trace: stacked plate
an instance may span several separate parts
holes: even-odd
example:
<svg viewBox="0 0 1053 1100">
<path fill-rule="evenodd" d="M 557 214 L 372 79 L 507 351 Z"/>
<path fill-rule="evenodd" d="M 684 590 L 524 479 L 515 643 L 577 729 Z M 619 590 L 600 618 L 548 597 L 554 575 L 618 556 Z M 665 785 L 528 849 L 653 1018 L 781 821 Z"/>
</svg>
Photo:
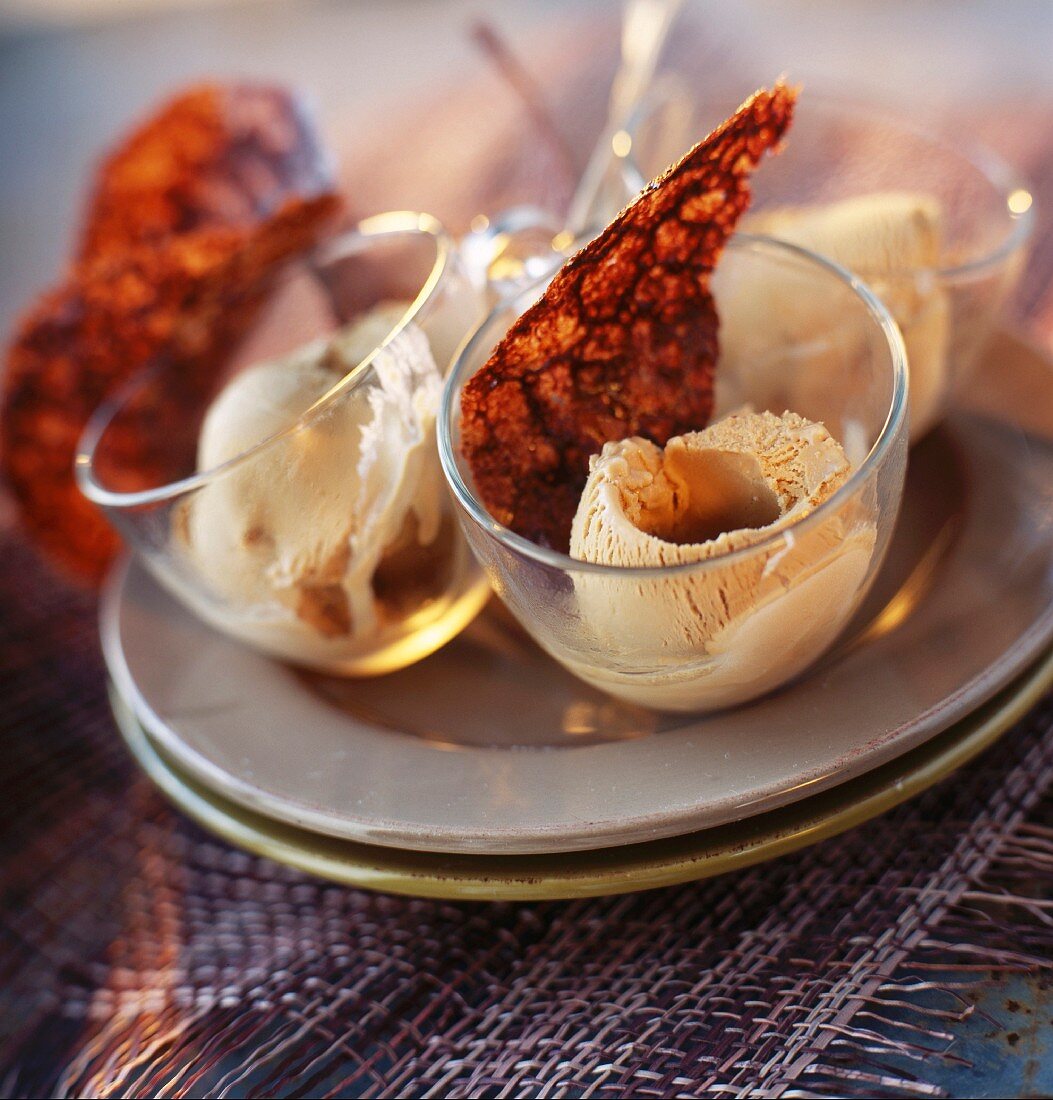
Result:
<svg viewBox="0 0 1053 1100">
<path fill-rule="evenodd" d="M 898 534 L 875 590 L 836 649 L 797 683 L 749 706 L 697 718 L 662 714 L 616 702 L 572 678 L 536 648 L 495 601 L 459 639 L 410 669 L 371 680 L 339 680 L 299 672 L 252 652 L 200 623 L 135 564 L 119 569 L 102 602 L 102 633 L 117 719 L 134 754 L 157 784 L 193 818 L 238 845 L 338 881 L 408 894 L 486 899 L 571 897 L 641 889 L 711 875 L 792 850 L 857 824 L 921 790 L 973 756 L 1013 723 L 1053 681 L 1053 365 L 1025 343 L 1002 334 L 984 364 L 998 386 L 975 385 L 976 397 L 913 450 Z"/>
</svg>

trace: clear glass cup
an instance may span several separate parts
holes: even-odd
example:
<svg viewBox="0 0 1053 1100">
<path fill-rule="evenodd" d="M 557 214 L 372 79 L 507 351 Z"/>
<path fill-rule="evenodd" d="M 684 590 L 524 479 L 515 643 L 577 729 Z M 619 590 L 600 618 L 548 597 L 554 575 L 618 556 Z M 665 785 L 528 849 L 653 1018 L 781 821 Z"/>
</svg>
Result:
<svg viewBox="0 0 1053 1100">
<path fill-rule="evenodd" d="M 966 384 L 1004 303 L 1022 272 L 1035 215 L 1030 190 L 998 156 L 981 146 L 932 133 L 890 113 L 804 88 L 781 154 L 760 166 L 753 179 L 754 200 L 741 229 L 792 241 L 852 267 L 887 304 L 904 334 L 911 374 L 911 437 L 916 440 L 937 422 L 956 392 Z M 931 200 L 939 216 L 940 236 L 935 263 L 916 261 L 931 250 L 919 248 L 912 261 L 894 259 L 895 243 L 872 261 L 851 262 L 831 245 L 834 235 L 846 230 L 815 226 L 813 213 L 851 199 L 890 193 Z M 634 195 L 737 107 L 736 102 L 686 103 L 682 84 L 668 83 L 659 86 L 639 106 L 618 147 L 627 196 Z M 786 212 L 807 212 L 812 224 L 788 222 Z"/>
<path fill-rule="evenodd" d="M 668 710 L 699 711 L 739 704 L 774 689 L 805 670 L 834 642 L 871 586 L 886 550 L 902 495 L 907 450 L 906 371 L 902 339 L 888 311 L 860 281 L 832 263 L 786 243 L 740 234 L 730 241 L 712 286 L 723 328 L 741 326 L 774 309 L 783 313 L 799 303 L 813 318 L 801 339 L 783 326 L 759 325 L 748 341 L 723 346 L 718 369 L 722 394 L 780 415 L 786 408 L 825 425 L 844 446 L 853 468 L 847 482 L 812 512 L 792 525 L 773 524 L 750 546 L 696 563 L 665 567 L 625 568 L 585 563 L 528 541 L 495 521 L 479 498 L 460 448 L 461 391 L 512 323 L 544 288 L 537 283 L 495 310 L 463 348 L 447 381 L 439 423 L 439 451 L 465 533 L 495 590 L 535 640 L 569 670 L 596 687 L 634 703 Z M 732 409 L 723 395 L 716 417 Z"/>
<path fill-rule="evenodd" d="M 433 652 L 461 630 L 486 603 L 490 587 L 460 534 L 435 451 L 434 422 L 422 415 L 410 447 L 415 457 L 408 466 L 383 454 L 358 482 L 360 431 L 385 399 L 375 360 L 379 348 L 412 323 L 424 332 L 437 365 L 444 374 L 458 345 L 486 312 L 483 295 L 442 226 L 427 214 L 395 213 L 371 218 L 326 245 L 283 277 L 269 296 L 253 329 L 215 370 L 206 390 L 185 384 L 190 365 L 171 361 L 155 364 L 94 415 L 82 438 L 75 466 L 80 487 L 102 510 L 159 581 L 209 624 L 275 657 L 341 675 L 373 675 L 401 668 Z M 371 351 L 301 415 L 250 442 L 234 457 L 210 469 L 197 470 L 199 438 L 210 401 L 241 369 L 281 357 L 330 334 L 379 305 L 385 306 Z M 315 560 L 290 578 L 288 561 L 311 558 L 325 531 L 335 555 L 348 553 L 343 510 L 349 500 L 389 501 L 408 488 L 415 503 L 369 573 L 364 598 L 350 598 L 333 576 L 314 573 Z M 269 508 L 267 527 L 248 529 L 247 511 Z M 351 485 L 368 485 L 366 498 L 352 494 Z M 390 432 L 380 431 L 381 448 L 389 447 Z"/>
</svg>

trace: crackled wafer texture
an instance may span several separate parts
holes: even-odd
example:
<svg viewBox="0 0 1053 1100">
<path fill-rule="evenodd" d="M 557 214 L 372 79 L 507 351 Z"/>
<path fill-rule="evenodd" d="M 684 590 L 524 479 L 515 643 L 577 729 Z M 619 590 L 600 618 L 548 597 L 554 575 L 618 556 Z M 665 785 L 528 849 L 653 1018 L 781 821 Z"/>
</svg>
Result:
<svg viewBox="0 0 1053 1100">
<path fill-rule="evenodd" d="M 588 460 L 607 442 L 637 434 L 662 444 L 673 435 L 706 427 L 712 411 L 718 321 L 708 282 L 724 245 L 750 200 L 749 175 L 765 151 L 777 145 L 790 122 L 797 91 L 780 83 L 772 91 L 760 90 L 741 109 L 649 187 L 592 242 L 563 266 L 542 298 L 518 320 L 462 393 L 462 447 L 483 501 L 496 519 L 533 541 L 562 550 L 568 547 L 570 526 L 588 471 Z"/>
<path fill-rule="evenodd" d="M 110 251 L 206 228 L 248 228 L 277 213 L 288 194 L 309 195 L 329 191 L 331 167 L 303 103 L 282 88 L 260 84 L 226 85 L 205 82 L 176 96 L 134 131 L 101 165 L 93 187 L 79 258 L 90 258 Z"/>
<path fill-rule="evenodd" d="M 72 466 L 77 442 L 90 415 L 120 384 L 151 362 L 169 363 L 180 377 L 143 408 L 142 425 L 131 419 L 120 443 L 121 490 L 157 485 L 158 427 L 170 433 L 181 419 L 173 404 L 205 388 L 225 355 L 251 324 L 274 275 L 284 261 L 308 248 L 331 219 L 338 202 L 328 183 L 321 150 L 293 96 L 276 89 L 207 87 L 175 100 L 105 162 L 89 213 L 82 252 L 60 285 L 40 299 L 22 321 L 8 355 L 2 411 L 2 467 L 26 525 L 41 546 L 68 569 L 87 578 L 99 578 L 118 546 L 117 537 L 75 487 Z"/>
</svg>

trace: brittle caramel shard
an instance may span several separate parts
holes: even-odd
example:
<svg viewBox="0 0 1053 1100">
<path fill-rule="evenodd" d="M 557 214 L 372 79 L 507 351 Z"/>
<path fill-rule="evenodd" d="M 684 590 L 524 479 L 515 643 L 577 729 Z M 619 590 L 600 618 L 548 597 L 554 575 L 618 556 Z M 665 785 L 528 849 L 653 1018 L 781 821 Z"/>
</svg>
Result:
<svg viewBox="0 0 1053 1100">
<path fill-rule="evenodd" d="M 110 251 L 207 228 L 249 228 L 277 214 L 288 197 L 307 199 L 332 191 L 332 165 L 301 99 L 282 88 L 267 85 L 206 83 L 192 87 L 171 100 L 136 129 L 100 165 L 92 189 L 78 258 L 93 258 Z"/>
<path fill-rule="evenodd" d="M 72 572 L 97 581 L 118 547 L 117 537 L 75 487 L 72 466 L 77 443 L 90 414 L 125 381 L 152 362 L 169 362 L 180 372 L 188 395 L 206 384 L 227 353 L 251 324 L 281 263 L 311 247 L 339 207 L 318 144 L 293 96 L 277 89 L 208 86 L 175 99 L 106 161 L 88 218 L 81 258 L 71 266 L 64 283 L 41 298 L 22 320 L 8 354 L 0 422 L 0 463 L 28 529 L 46 551 Z M 150 441 L 129 430 L 120 443 L 129 490 L 157 483 L 147 459 Z M 166 425 L 165 408 L 154 409 L 157 425 Z M 176 387 L 168 385 L 165 400 L 173 401 Z"/>
<path fill-rule="evenodd" d="M 797 91 L 779 82 L 772 90 L 759 90 L 736 113 L 637 197 L 599 236 L 562 266 L 542 298 L 516 321 L 483 368 L 468 381 L 462 393 L 461 445 L 482 499 L 495 518 L 529 540 L 561 550 L 567 549 L 571 524 L 588 472 L 588 460 L 609 441 L 639 435 L 663 445 L 671 436 L 706 427 L 712 411 L 718 321 L 708 282 L 725 243 L 750 200 L 749 176 L 764 153 L 777 145 L 790 122 Z"/>
</svg>

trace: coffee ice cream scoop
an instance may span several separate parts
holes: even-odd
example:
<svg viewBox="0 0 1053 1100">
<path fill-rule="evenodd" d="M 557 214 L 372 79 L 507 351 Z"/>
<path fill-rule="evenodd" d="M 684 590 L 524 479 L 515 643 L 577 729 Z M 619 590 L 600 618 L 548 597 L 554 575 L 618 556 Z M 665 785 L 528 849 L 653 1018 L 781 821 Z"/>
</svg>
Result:
<svg viewBox="0 0 1053 1100">
<path fill-rule="evenodd" d="M 593 460 L 571 533 L 571 556 L 583 562 L 616 567 L 675 567 L 654 573 L 580 572 L 574 577 L 578 610 L 607 657 L 605 675 L 581 668 L 579 673 L 608 691 L 639 703 L 669 709 L 697 709 L 731 705 L 775 687 L 795 674 L 837 636 L 858 602 L 875 547 L 875 528 L 852 509 L 839 510 L 826 519 L 799 529 L 795 525 L 835 493 L 852 471 L 843 449 L 823 426 L 788 412 L 779 416 L 767 412 L 734 414 L 704 430 L 672 438 L 664 448 L 638 437 L 608 444 Z M 785 537 L 753 553 L 735 555 L 782 531 Z M 619 674 L 619 651 L 631 656 L 632 673 Z M 652 654 L 652 672 L 640 674 L 640 653 Z"/>
<path fill-rule="evenodd" d="M 912 439 L 917 439 L 937 420 L 947 386 L 950 321 L 948 297 L 935 276 L 941 260 L 942 238 L 941 211 L 937 201 L 928 196 L 904 192 L 884 192 L 858 196 L 826 205 L 783 207 L 752 215 L 745 224 L 747 231 L 773 236 L 826 256 L 863 278 L 886 304 L 901 329 L 907 350 L 910 375 L 909 401 Z M 820 303 L 808 303 L 796 298 L 787 302 L 787 317 L 781 319 L 797 337 L 814 314 L 817 329 L 829 323 Z M 804 406 L 791 402 L 796 409 Z"/>
<path fill-rule="evenodd" d="M 307 416 L 308 410 L 381 343 L 404 313 L 404 305 L 379 308 L 333 337 L 314 342 L 286 358 L 249 367 L 234 377 L 208 410 L 199 440 L 198 468 L 212 470 L 231 459 L 239 459 L 226 474 L 219 474 L 189 501 L 176 523 L 195 570 L 230 612 L 229 630 L 239 625 L 272 643 L 274 622 L 287 624 L 287 632 L 272 646 L 295 658 L 300 638 L 306 660 L 322 640 L 367 637 L 383 626 L 373 579 L 387 555 L 431 547 L 439 535 L 444 490 L 434 454 L 434 428 L 442 381 L 424 333 L 411 324 L 378 350 L 364 378 Z M 249 448 L 276 435 L 265 447 L 240 459 Z"/>
</svg>

